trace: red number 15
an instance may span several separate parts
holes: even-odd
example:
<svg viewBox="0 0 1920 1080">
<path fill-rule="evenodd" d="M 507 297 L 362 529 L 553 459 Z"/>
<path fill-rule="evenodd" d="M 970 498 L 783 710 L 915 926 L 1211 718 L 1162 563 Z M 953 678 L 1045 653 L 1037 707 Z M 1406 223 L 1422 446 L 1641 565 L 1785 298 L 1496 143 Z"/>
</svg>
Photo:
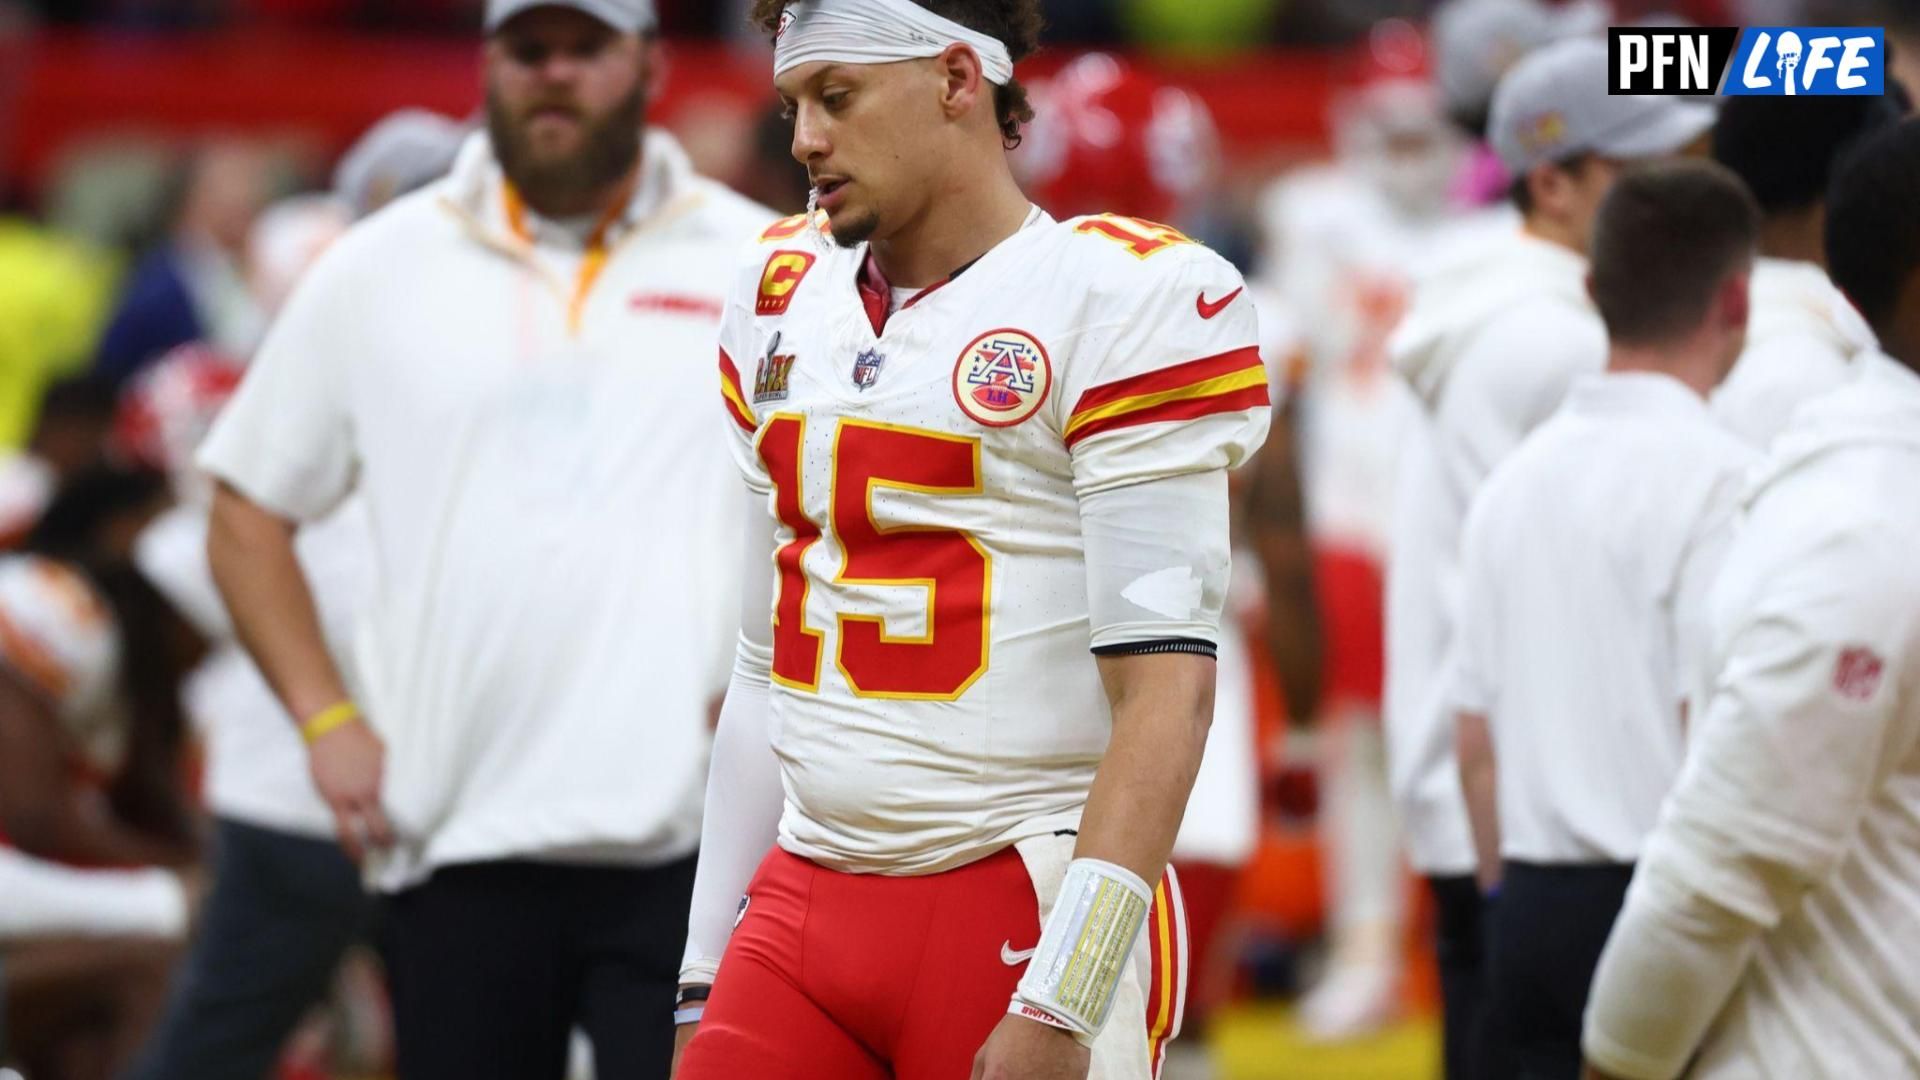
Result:
<svg viewBox="0 0 1920 1080">
<path fill-rule="evenodd" d="M 986 671 L 992 560 L 974 537 L 960 530 L 926 525 L 884 524 L 874 510 L 873 493 L 882 488 L 940 496 L 966 496 L 983 490 L 979 439 L 856 420 L 840 420 L 832 447 L 831 534 L 844 552 L 844 563 L 829 586 L 921 587 L 926 591 L 925 633 L 915 636 L 889 633 L 883 617 L 840 612 L 836 616 L 836 666 L 858 697 L 953 701 Z M 801 464 L 807 422 L 800 416 L 779 413 L 766 423 L 757 449 L 774 483 L 775 513 L 794 536 L 775 553 L 779 587 L 773 616 L 774 642 L 773 679 L 790 688 L 817 692 L 825 647 L 823 632 L 805 625 L 810 583 L 801 565 L 805 553 L 824 536 L 821 527 L 806 515 Z"/>
</svg>

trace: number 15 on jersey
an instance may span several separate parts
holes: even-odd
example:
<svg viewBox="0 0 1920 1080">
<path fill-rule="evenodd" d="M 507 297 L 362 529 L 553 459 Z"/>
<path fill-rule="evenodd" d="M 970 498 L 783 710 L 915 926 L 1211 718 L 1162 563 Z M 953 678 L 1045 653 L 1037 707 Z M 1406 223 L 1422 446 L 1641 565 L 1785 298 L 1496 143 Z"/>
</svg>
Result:
<svg viewBox="0 0 1920 1080">
<path fill-rule="evenodd" d="M 986 670 L 989 650 L 992 559 L 969 532 L 935 526 L 883 523 L 875 513 L 874 494 L 880 488 L 944 496 L 977 495 L 983 490 L 980 439 L 858 420 L 839 419 L 832 433 L 830 531 L 845 555 L 828 588 L 830 606 L 835 609 L 834 662 L 852 692 L 858 697 L 942 701 L 957 700 Z M 803 416 L 781 413 L 765 422 L 757 450 L 773 482 L 776 517 L 793 535 L 775 554 L 778 583 L 773 619 L 773 680 L 791 689 L 817 693 L 827 646 L 823 630 L 806 624 L 811 585 L 802 561 L 823 536 L 822 526 L 807 515 L 801 465 L 809 425 Z M 844 612 L 842 586 L 916 587 L 925 589 L 925 632 L 917 637 L 893 632 L 881 616 Z"/>
</svg>

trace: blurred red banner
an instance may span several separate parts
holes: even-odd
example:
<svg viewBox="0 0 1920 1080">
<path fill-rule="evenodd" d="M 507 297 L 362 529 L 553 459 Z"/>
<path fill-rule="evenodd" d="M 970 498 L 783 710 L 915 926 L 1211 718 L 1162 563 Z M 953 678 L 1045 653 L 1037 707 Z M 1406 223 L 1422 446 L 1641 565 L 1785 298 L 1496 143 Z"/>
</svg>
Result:
<svg viewBox="0 0 1920 1080">
<path fill-rule="evenodd" d="M 338 152 L 381 116 L 401 106 L 420 106 L 460 117 L 480 104 L 479 44 L 458 39 L 361 36 L 253 29 L 209 34 L 48 33 L 0 47 L 9 75 L 0 81 L 0 158 L 10 175 L 36 191 L 60 152 L 74 142 L 121 134 L 174 139 L 221 132 L 302 137 L 329 154 Z M 1283 147 L 1322 142 L 1336 62 L 1330 55 L 1305 51 L 1257 54 L 1210 64 L 1147 63 L 1202 96 L 1214 110 L 1229 156 L 1249 159 Z M 653 115 L 670 126 L 691 106 L 735 105 L 751 111 L 772 105 L 768 60 L 761 50 L 703 43 L 669 46 L 670 68 L 665 93 Z M 1056 51 L 1022 65 L 1023 78 L 1041 77 L 1071 57 Z"/>
</svg>

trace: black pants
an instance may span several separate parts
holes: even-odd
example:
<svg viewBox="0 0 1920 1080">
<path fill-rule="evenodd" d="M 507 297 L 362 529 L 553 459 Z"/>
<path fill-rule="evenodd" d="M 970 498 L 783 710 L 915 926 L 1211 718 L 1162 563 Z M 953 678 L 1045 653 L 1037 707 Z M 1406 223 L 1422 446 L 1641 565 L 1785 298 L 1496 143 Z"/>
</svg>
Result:
<svg viewBox="0 0 1920 1080">
<path fill-rule="evenodd" d="M 1525 1080 L 1577 1080 L 1581 1066 L 1580 1031 L 1593 975 L 1632 878 L 1632 865 L 1539 865 L 1506 861 L 1501 889 L 1491 917 L 1488 985 L 1495 1024 L 1492 1037 L 1503 1047 L 1512 1075 Z"/>
<path fill-rule="evenodd" d="M 673 1041 L 672 1011 L 691 898 L 694 858 L 656 868 L 642 869 L 499 862 L 444 868 L 423 885 L 394 896 L 388 910 L 389 958 L 396 1018 L 400 1080 L 562 1080 L 573 1027 L 583 1028 L 592 1042 L 598 1080 L 667 1080 Z"/>
<path fill-rule="evenodd" d="M 344 951 L 370 931 L 374 904 L 362 888 L 358 871 L 334 843 L 223 820 L 216 823 L 212 887 L 192 949 L 175 978 L 167 1012 L 127 1080 L 262 1080 L 272 1072 L 287 1038 L 304 1013 L 323 997 Z"/>
<path fill-rule="evenodd" d="M 1481 1050 L 1488 1024 L 1485 980 L 1484 903 L 1475 878 L 1471 875 L 1458 877 L 1428 877 L 1437 906 L 1437 954 L 1442 1000 L 1444 1077 L 1448 1080 L 1486 1080 L 1481 1067 Z"/>
</svg>

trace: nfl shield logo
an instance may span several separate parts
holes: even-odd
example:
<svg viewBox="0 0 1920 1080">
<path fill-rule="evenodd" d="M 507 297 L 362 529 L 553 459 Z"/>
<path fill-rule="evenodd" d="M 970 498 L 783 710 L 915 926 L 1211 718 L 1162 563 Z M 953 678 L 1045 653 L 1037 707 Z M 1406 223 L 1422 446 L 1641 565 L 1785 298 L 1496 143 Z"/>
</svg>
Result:
<svg viewBox="0 0 1920 1080">
<path fill-rule="evenodd" d="M 857 356 L 852 372 L 852 380 L 855 386 L 863 391 L 875 383 L 886 358 L 876 350 L 869 349 L 862 352 Z"/>
<path fill-rule="evenodd" d="M 1833 682 L 1835 690 L 1844 698 L 1859 702 L 1871 702 L 1880 686 L 1884 670 L 1884 661 L 1870 648 L 1856 646 L 1843 650 L 1837 659 Z"/>
</svg>

